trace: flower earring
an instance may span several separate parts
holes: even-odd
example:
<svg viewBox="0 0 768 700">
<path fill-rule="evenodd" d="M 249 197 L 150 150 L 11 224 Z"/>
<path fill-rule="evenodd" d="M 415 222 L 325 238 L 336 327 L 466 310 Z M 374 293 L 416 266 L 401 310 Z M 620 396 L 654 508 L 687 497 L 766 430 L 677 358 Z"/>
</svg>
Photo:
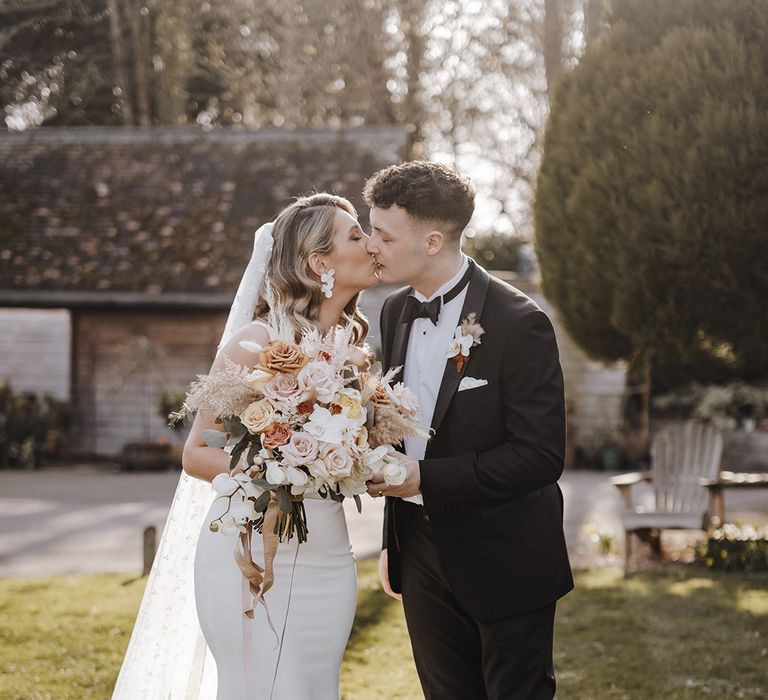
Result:
<svg viewBox="0 0 768 700">
<path fill-rule="evenodd" d="M 333 289 L 335 282 L 334 277 L 335 273 L 335 269 L 332 268 L 322 275 L 321 274 L 322 287 L 322 291 L 325 297 L 329 299 L 332 297 Z"/>
</svg>

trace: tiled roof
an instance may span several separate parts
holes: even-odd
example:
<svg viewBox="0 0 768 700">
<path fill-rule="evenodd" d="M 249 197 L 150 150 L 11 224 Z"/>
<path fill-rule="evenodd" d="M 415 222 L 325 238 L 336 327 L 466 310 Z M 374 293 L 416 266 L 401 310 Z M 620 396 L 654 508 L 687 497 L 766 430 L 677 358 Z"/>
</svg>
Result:
<svg viewBox="0 0 768 700">
<path fill-rule="evenodd" d="M 39 129 L 21 134 L 0 134 L 0 304 L 20 304 L 19 299 L 52 298 L 90 304 L 132 298 L 133 305 L 174 300 L 231 299 L 249 255 L 255 229 L 297 195 L 316 189 L 334 191 L 351 199 L 364 219 L 367 214 L 360 195 L 364 179 L 377 169 L 400 159 L 406 135 L 402 129 L 381 127 L 339 131 L 204 131 L 179 128 L 145 130 L 128 128 Z"/>
</svg>

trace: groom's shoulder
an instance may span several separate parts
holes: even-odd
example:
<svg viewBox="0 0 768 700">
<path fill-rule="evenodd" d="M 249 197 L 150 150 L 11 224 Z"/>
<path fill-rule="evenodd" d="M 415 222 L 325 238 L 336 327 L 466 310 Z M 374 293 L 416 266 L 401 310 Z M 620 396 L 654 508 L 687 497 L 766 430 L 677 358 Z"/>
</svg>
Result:
<svg viewBox="0 0 768 700">
<path fill-rule="evenodd" d="M 488 302 L 512 317 L 525 317 L 531 314 L 544 313 L 538 303 L 520 289 L 488 272 L 489 276 Z"/>
</svg>

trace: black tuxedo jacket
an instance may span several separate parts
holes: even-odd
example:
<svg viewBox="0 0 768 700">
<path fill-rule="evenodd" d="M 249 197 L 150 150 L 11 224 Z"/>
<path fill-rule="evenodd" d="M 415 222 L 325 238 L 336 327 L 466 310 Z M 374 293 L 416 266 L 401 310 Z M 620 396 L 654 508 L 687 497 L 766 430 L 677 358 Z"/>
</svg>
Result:
<svg viewBox="0 0 768 700">
<path fill-rule="evenodd" d="M 479 621 L 497 620 L 547 605 L 573 589 L 573 583 L 563 532 L 563 499 L 557 482 L 563 470 L 565 445 L 565 418 L 563 382 L 556 340 L 550 320 L 533 300 L 515 288 L 490 276 L 483 268 L 471 261 L 474 266 L 460 320 L 474 311 L 485 332 L 459 374 L 454 359 L 434 358 L 446 365 L 431 425 L 435 432 L 420 463 L 422 496 L 445 577 L 462 609 Z M 380 314 L 385 368 L 407 364 L 408 325 L 400 318 L 411 287 L 389 295 Z M 386 498 L 384 536 L 392 589 L 400 593 L 400 561 L 394 523 L 394 498 Z M 487 385 L 457 392 L 464 376 L 487 380 Z"/>
</svg>

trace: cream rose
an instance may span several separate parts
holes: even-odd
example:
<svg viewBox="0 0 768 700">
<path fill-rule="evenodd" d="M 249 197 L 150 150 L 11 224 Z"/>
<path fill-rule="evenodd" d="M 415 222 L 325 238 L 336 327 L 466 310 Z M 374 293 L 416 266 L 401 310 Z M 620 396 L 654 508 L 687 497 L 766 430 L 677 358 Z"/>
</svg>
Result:
<svg viewBox="0 0 768 700">
<path fill-rule="evenodd" d="M 250 404 L 240 416 L 241 422 L 252 435 L 269 431 L 272 427 L 275 421 L 275 412 L 271 403 L 265 399 Z"/>
<path fill-rule="evenodd" d="M 360 393 L 353 389 L 342 389 L 335 398 L 333 402 L 340 406 L 345 416 L 353 423 L 359 426 L 364 424 L 367 418 L 367 414 L 360 401 Z"/>
<path fill-rule="evenodd" d="M 257 369 L 246 375 L 246 381 L 253 390 L 259 393 L 263 393 L 264 386 L 266 382 L 273 378 L 273 374 L 261 369 Z"/>
</svg>

